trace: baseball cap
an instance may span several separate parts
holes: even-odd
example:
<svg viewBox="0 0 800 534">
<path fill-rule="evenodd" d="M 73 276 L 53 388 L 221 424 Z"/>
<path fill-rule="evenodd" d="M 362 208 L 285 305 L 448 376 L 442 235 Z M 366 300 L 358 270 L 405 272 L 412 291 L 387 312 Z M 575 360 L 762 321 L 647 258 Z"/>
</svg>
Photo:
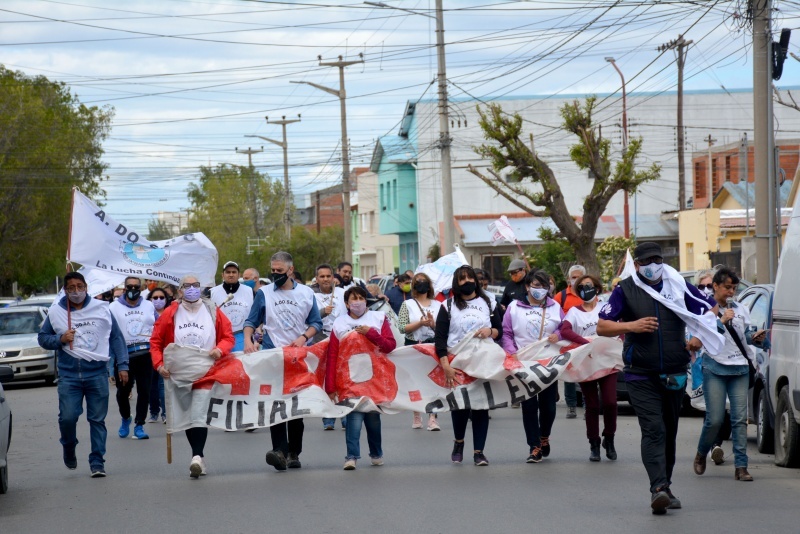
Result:
<svg viewBox="0 0 800 534">
<path fill-rule="evenodd" d="M 511 261 L 507 270 L 508 272 L 515 271 L 521 269 L 526 269 L 526 263 L 521 259 L 515 259 Z"/>
<path fill-rule="evenodd" d="M 634 260 L 639 261 L 648 259 L 654 257 L 663 257 L 661 248 L 656 242 L 643 242 L 636 247 L 634 251 Z"/>
<path fill-rule="evenodd" d="M 238 263 L 237 263 L 234 261 L 229 261 L 225 263 L 223 267 L 223 271 L 229 267 L 232 266 L 236 268 L 238 272 L 238 270 L 240 270 Z"/>
</svg>

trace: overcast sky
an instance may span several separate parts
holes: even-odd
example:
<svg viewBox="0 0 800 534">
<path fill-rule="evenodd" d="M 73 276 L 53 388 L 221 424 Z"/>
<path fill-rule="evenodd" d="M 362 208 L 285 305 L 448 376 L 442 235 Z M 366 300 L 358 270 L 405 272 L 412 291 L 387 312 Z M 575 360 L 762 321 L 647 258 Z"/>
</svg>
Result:
<svg viewBox="0 0 800 534">
<path fill-rule="evenodd" d="M 247 164 L 247 158 L 233 149 L 264 146 L 264 152 L 253 156 L 254 165 L 276 178 L 283 179 L 281 148 L 246 136 L 255 134 L 280 139 L 280 127 L 266 124 L 265 118 L 302 117 L 302 122 L 289 126 L 290 175 L 295 198 L 340 180 L 339 105 L 336 98 L 307 85 L 289 84 L 290 80 L 309 81 L 338 88 L 338 70 L 318 65 L 317 55 L 332 61 L 339 55 L 355 60 L 361 52 L 366 62 L 346 69 L 348 120 L 353 166 L 368 164 L 376 138 L 395 131 L 407 101 L 436 96 L 435 24 L 431 18 L 354 2 L 131 0 L 2 0 L 0 6 L 0 62 L 15 70 L 68 83 L 84 103 L 115 108 L 111 137 L 106 143 L 108 211 L 133 227 L 145 231 L 152 212 L 189 208 L 185 190 L 202 165 L 224 163 Z M 460 98 L 585 93 L 613 93 L 620 90 L 619 76 L 603 57 L 614 56 L 628 81 L 628 91 L 674 91 L 677 79 L 673 53 L 658 54 L 656 47 L 683 33 L 695 42 L 688 54 L 685 89 L 752 88 L 751 37 L 736 9 L 747 1 L 700 2 L 616 0 L 510 2 L 497 0 L 444 0 L 449 95 Z M 797 2 L 775 1 L 779 10 L 774 29 L 795 26 L 800 10 Z M 391 0 L 386 3 L 432 15 L 434 0 Z M 800 85 L 800 65 L 790 57 L 779 86 Z"/>
</svg>

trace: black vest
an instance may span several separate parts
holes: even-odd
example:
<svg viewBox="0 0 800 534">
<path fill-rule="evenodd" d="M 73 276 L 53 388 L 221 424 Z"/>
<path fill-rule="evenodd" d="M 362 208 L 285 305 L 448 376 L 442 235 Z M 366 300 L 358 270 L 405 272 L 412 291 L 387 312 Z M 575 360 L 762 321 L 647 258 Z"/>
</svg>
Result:
<svg viewBox="0 0 800 534">
<path fill-rule="evenodd" d="M 620 317 L 622 321 L 630 322 L 646 317 L 656 317 L 660 327 L 653 333 L 626 333 L 623 350 L 624 371 L 636 374 L 684 373 L 690 361 L 690 355 L 685 346 L 685 324 L 676 314 L 654 299 L 646 292 L 635 284 L 631 277 L 619 282 L 625 297 L 625 307 Z"/>
</svg>

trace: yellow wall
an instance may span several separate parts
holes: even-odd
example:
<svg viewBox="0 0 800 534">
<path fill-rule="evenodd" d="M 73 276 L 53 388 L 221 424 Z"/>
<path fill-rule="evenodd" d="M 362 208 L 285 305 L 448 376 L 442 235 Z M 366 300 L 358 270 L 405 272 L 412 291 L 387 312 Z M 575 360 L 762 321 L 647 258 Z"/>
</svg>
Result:
<svg viewBox="0 0 800 534">
<path fill-rule="evenodd" d="M 680 270 L 686 271 L 710 268 L 711 264 L 708 251 L 717 251 L 717 237 L 719 233 L 720 214 L 719 209 L 697 209 L 679 212 L 679 226 Z"/>
</svg>

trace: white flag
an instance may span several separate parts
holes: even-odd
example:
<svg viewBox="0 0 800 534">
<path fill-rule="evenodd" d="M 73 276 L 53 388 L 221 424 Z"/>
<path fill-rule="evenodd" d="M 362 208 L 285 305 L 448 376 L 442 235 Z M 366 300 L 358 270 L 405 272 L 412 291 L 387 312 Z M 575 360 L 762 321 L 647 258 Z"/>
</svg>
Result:
<svg viewBox="0 0 800 534">
<path fill-rule="evenodd" d="M 218 263 L 218 251 L 203 233 L 188 234 L 167 240 L 151 242 L 112 218 L 86 196 L 75 189 L 73 195 L 70 234 L 67 260 L 75 262 L 91 269 L 98 269 L 112 273 L 168 282 L 176 286 L 183 276 L 189 274 L 197 275 L 201 284 L 213 287 Z"/>
<path fill-rule="evenodd" d="M 463 265 L 469 265 L 459 246 L 456 243 L 454 252 L 439 258 L 436 262 L 421 265 L 416 269 L 415 273 L 424 273 L 431 279 L 436 293 L 451 289 L 453 274 L 456 269 Z"/>
<path fill-rule="evenodd" d="M 488 225 L 488 228 L 491 234 L 491 242 L 494 247 L 505 241 L 513 244 L 517 243 L 517 239 L 513 230 L 506 216 L 504 215 L 497 220 Z"/>
</svg>

